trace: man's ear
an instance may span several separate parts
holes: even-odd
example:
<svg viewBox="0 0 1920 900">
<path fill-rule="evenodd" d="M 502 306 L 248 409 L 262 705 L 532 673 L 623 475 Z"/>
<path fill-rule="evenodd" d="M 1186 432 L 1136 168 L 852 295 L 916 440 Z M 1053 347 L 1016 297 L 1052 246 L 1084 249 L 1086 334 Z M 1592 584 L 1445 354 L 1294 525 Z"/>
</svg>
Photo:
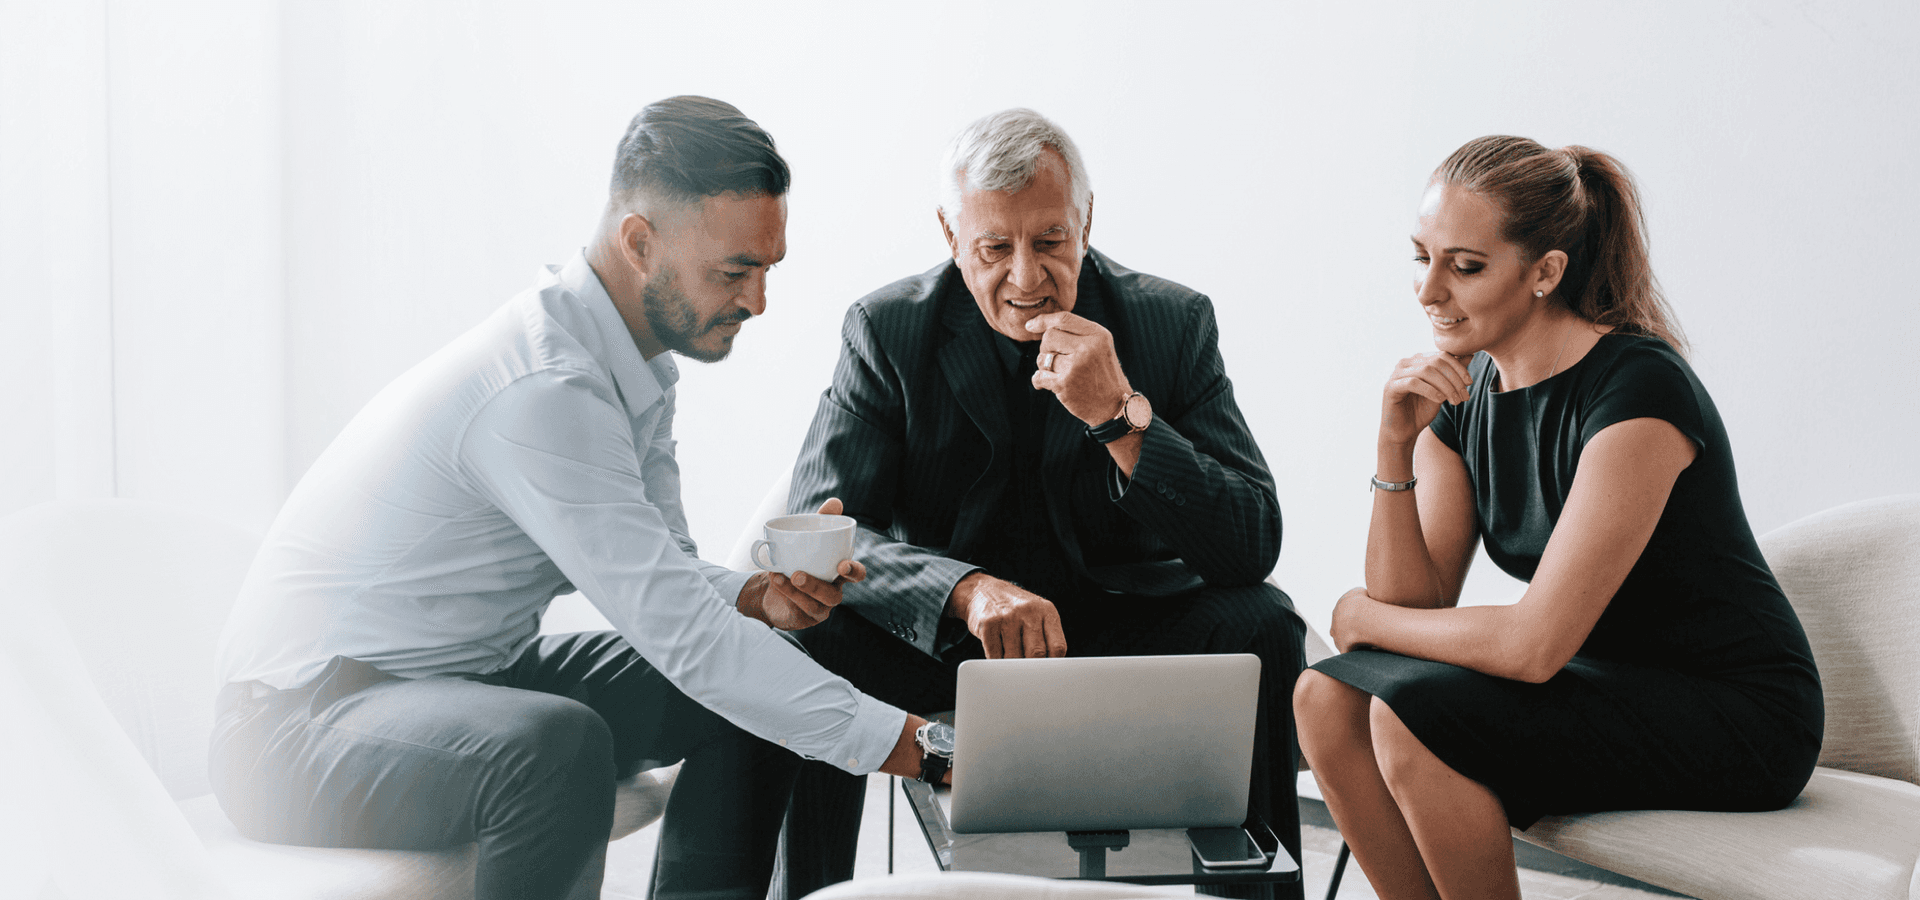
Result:
<svg viewBox="0 0 1920 900">
<path fill-rule="evenodd" d="M 619 250 L 621 257 L 636 274 L 643 278 L 650 276 L 657 267 L 660 254 L 659 233 L 648 218 L 637 213 L 629 212 L 623 216 L 619 226 Z"/>
<path fill-rule="evenodd" d="M 1082 255 L 1085 256 L 1090 250 L 1090 236 L 1094 197 L 1090 194 L 1084 216 L 1082 239 Z"/>
<path fill-rule="evenodd" d="M 1550 250 L 1535 264 L 1536 269 L 1534 289 L 1550 296 L 1556 289 L 1564 274 L 1568 258 L 1565 252 L 1558 250 Z"/>
<path fill-rule="evenodd" d="M 959 256 L 958 245 L 951 227 L 946 218 L 945 209 L 936 207 L 936 215 L 945 239 L 948 244 L 952 257 L 957 260 Z"/>
</svg>

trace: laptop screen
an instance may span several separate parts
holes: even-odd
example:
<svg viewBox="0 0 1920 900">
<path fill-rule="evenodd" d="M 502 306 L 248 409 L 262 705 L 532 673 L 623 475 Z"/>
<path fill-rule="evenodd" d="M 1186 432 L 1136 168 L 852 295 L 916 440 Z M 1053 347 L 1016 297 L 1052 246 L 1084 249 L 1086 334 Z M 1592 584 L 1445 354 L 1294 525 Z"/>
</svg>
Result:
<svg viewBox="0 0 1920 900">
<path fill-rule="evenodd" d="M 959 833 L 1175 828 L 1240 825 L 1246 816 L 1258 698 L 1260 660 L 1251 654 L 980 660 L 964 662 L 958 672 L 951 825 Z"/>
</svg>

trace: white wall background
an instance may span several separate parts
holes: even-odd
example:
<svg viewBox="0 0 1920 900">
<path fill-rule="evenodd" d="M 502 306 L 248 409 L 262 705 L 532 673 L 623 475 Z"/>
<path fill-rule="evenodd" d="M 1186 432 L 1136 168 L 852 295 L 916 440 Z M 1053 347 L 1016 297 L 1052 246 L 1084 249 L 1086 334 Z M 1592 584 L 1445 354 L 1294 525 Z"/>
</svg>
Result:
<svg viewBox="0 0 1920 900">
<path fill-rule="evenodd" d="M 960 124 L 1004 106 L 1029 105 L 1055 118 L 1081 142 L 1097 194 L 1093 242 L 1124 264 L 1180 281 L 1214 297 L 1240 402 L 1278 477 L 1288 530 L 1278 573 L 1317 628 L 1360 571 L 1379 384 L 1395 359 L 1430 346 L 1408 288 L 1407 229 L 1428 171 L 1464 139 L 1496 131 L 1610 150 L 1641 178 L 1656 264 L 1734 439 L 1748 511 L 1758 532 L 1835 504 L 1902 489 L 1918 437 L 1910 349 L 1920 318 L 1910 264 L 1920 242 L 1920 7 L 1907 0 L 1593 3 L 1001 4 L 570 3 L 13 0 L 0 13 L 0 515 L 55 496 L 122 495 L 179 502 L 263 529 L 298 476 L 370 394 L 585 243 L 599 211 L 615 141 L 640 105 L 679 92 L 730 100 L 771 130 L 794 168 L 788 259 L 775 273 L 768 315 L 750 324 L 726 363 L 684 366 L 678 427 L 692 529 L 709 555 L 722 555 L 769 481 L 789 465 L 834 363 L 840 314 L 857 295 L 941 260 L 930 182 L 938 148 Z M 1508 591 L 1484 563 L 1469 592 L 1496 599 Z"/>
</svg>

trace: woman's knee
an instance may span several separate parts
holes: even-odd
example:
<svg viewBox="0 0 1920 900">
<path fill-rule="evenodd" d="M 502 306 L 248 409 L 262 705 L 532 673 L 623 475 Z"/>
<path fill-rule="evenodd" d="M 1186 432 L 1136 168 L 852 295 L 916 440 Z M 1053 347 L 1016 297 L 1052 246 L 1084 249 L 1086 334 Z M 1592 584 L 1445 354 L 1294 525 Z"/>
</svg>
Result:
<svg viewBox="0 0 1920 900">
<path fill-rule="evenodd" d="M 1369 695 L 1317 670 L 1304 670 L 1294 685 L 1293 708 L 1299 740 L 1303 749 L 1329 747 L 1365 740 L 1366 711 Z"/>
</svg>

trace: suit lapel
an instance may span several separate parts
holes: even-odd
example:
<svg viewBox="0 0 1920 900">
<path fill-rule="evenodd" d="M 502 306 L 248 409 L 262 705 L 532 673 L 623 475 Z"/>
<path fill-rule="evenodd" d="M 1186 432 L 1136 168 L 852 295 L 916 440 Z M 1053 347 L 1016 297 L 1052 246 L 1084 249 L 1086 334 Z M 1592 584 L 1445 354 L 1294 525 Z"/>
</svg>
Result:
<svg viewBox="0 0 1920 900">
<path fill-rule="evenodd" d="M 958 405 L 986 438 L 992 451 L 986 472 L 973 482 L 960 503 L 949 553 L 962 559 L 970 554 L 1007 481 L 1010 451 L 1010 425 L 1001 382 L 1004 377 L 991 330 L 957 276 L 947 285 L 942 302 L 947 339 L 938 352 L 938 360 Z"/>
</svg>

